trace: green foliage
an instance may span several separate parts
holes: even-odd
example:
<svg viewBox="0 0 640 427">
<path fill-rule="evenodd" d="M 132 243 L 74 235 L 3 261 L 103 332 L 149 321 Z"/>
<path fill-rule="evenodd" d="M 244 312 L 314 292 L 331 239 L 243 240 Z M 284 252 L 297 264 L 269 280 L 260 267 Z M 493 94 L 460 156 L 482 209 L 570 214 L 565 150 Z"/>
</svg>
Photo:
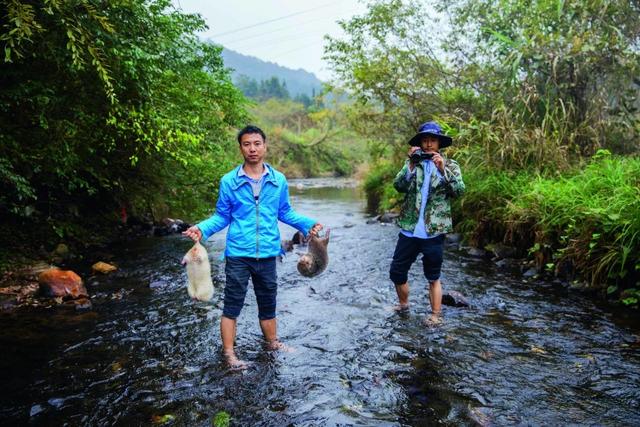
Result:
<svg viewBox="0 0 640 427">
<path fill-rule="evenodd" d="M 467 234 L 469 243 L 482 247 L 491 242 L 500 241 L 510 232 L 517 231 L 514 227 L 509 228 L 509 224 L 506 220 L 506 214 L 512 200 L 518 197 L 531 180 L 531 174 L 526 172 L 514 172 L 467 166 L 463 170 L 463 178 L 466 184 L 466 189 L 464 197 L 454 202 L 453 206 L 454 220 L 458 230 Z M 517 236 L 510 234 L 510 240 L 529 239 L 529 236 Z"/>
<path fill-rule="evenodd" d="M 225 411 L 221 411 L 217 413 L 216 414 L 212 421 L 212 426 L 215 427 L 228 427 L 230 424 L 231 419 L 230 415 L 226 412 Z"/>
<path fill-rule="evenodd" d="M 616 284 L 628 283 L 629 275 L 634 275 L 634 267 L 640 260 L 640 158 L 617 158 L 603 152 L 593 158 L 586 168 L 572 171 L 559 177 L 547 178 L 524 171 L 518 173 L 494 172 L 473 168 L 466 169 L 467 192 L 460 206 L 461 229 L 467 232 L 473 242 L 483 245 L 491 241 L 501 240 L 523 248 L 528 246 L 530 255 L 536 255 L 548 249 L 550 257 L 542 264 L 569 265 L 595 286 L 602 286 L 608 283 L 607 294 L 615 294 L 619 288 Z"/>
<path fill-rule="evenodd" d="M 471 110 L 472 117 L 450 117 L 450 121 L 459 123 L 461 143 L 471 145 L 480 144 L 482 148 L 480 161 L 504 168 L 526 168 L 548 171 L 568 168 L 583 156 L 590 156 L 603 146 L 621 154 L 639 150 L 640 122 L 636 100 L 640 55 L 633 47 L 640 39 L 640 22 L 636 19 L 640 11 L 637 4 L 621 1 L 598 0 L 590 2 L 540 1 L 510 1 L 496 8 L 483 1 L 442 2 L 441 7 L 452 16 L 453 30 L 448 40 L 448 51 L 457 56 L 468 67 L 472 61 L 481 65 L 473 74 L 479 92 L 492 108 L 480 114 Z"/>
<path fill-rule="evenodd" d="M 363 188 L 365 192 L 367 200 L 367 210 L 372 213 L 379 211 L 387 211 L 396 207 L 401 199 L 401 195 L 388 183 L 392 183 L 399 169 L 397 164 L 384 160 L 380 159 L 376 163 L 372 164 L 368 174 L 367 174 L 363 184 Z"/>
<path fill-rule="evenodd" d="M 197 218 L 210 211 L 215 197 L 215 184 L 233 161 L 228 141 L 233 128 L 242 124 L 246 117 L 244 97 L 233 85 L 223 65 L 220 48 L 199 42 L 196 32 L 206 28 L 201 17 L 176 11 L 168 0 L 144 2 L 49 1 L 39 4 L 15 0 L 0 5 L 1 26 L 0 41 L 6 55 L 0 66 L 0 211 L 32 222 L 51 217 L 53 225 L 70 217 L 98 214 L 117 219 L 116 211 L 123 207 L 131 214 L 170 214 Z"/>
<path fill-rule="evenodd" d="M 595 284 L 624 278 L 639 259 L 640 245 L 640 160 L 636 158 L 614 158 L 608 154 L 594 158 L 586 168 L 566 178 L 552 179 L 538 179 L 530 182 L 511 203 L 506 215 L 511 223 L 530 224 L 534 223 L 538 241 L 551 242 L 552 247 L 557 251 L 559 260 L 568 259 Z"/>
<path fill-rule="evenodd" d="M 268 140 L 268 161 L 290 177 L 341 176 L 351 176 L 366 158 L 366 142 L 358 139 L 353 132 L 346 129 L 345 117 L 340 105 L 336 103 L 329 108 L 317 109 L 313 107 L 306 109 L 304 105 L 296 102 L 272 98 L 255 105 L 252 109 L 258 124 L 265 130 Z"/>
<path fill-rule="evenodd" d="M 596 0 L 587 2 L 546 0 L 534 1 L 517 0 L 504 3 L 497 9 L 488 1 L 460 0 L 451 2 L 441 2 L 442 8 L 453 14 L 453 30 L 449 43 L 459 52 L 463 51 L 472 59 L 487 58 L 483 64 L 490 73 L 485 75 L 490 91 L 497 99 L 497 104 L 505 106 L 519 119 L 519 123 L 543 130 L 545 135 L 558 140 L 560 144 L 580 153 L 590 155 L 601 146 L 622 150 L 638 150 L 637 129 L 628 129 L 639 120 L 633 104 L 638 92 L 633 80 L 640 70 L 640 54 L 636 48 L 640 37 L 639 7 L 637 3 L 625 1 Z M 549 129 L 548 120 L 559 121 Z"/>
<path fill-rule="evenodd" d="M 306 108 L 308 108 L 312 106 L 314 101 L 313 102 L 312 98 L 305 94 L 298 94 L 294 99 L 294 101 L 301 104 Z"/>
<path fill-rule="evenodd" d="M 455 79 L 453 71 L 439 62 L 432 47 L 438 44 L 439 31 L 415 31 L 430 19 L 417 4 L 396 0 L 371 2 L 367 15 L 355 17 L 341 25 L 347 35 L 346 39 L 329 38 L 329 44 L 325 51 L 325 58 L 330 62 L 340 81 L 354 96 L 357 102 L 351 113 L 353 127 L 363 135 L 373 139 L 381 139 L 399 149 L 404 149 L 405 138 L 427 118 L 454 111 L 458 102 L 466 102 L 463 90 L 456 92 L 460 97 L 450 96 L 452 104 L 443 103 L 442 94 L 452 87 L 452 83 Z"/>
<path fill-rule="evenodd" d="M 3 15 L 1 41 L 4 46 L 4 62 L 8 63 L 23 61 L 34 52 L 30 45 L 38 42 L 48 35 L 53 27 L 60 42 L 66 42 L 65 54 L 61 62 L 69 59 L 75 70 L 82 70 L 89 64 L 100 79 L 110 100 L 114 101 L 114 91 L 113 78 L 110 73 L 108 62 L 101 44 L 93 42 L 97 32 L 112 34 L 114 29 L 106 16 L 98 10 L 95 3 L 88 0 L 83 0 L 71 3 L 58 0 L 51 0 L 38 7 L 31 5 L 19 0 L 9 0 L 1 10 Z"/>
<path fill-rule="evenodd" d="M 353 128 L 372 138 L 379 137 L 402 152 L 406 140 L 420 123 L 433 118 L 445 123 L 456 137 L 456 148 L 468 150 L 472 161 L 508 170 L 525 167 L 544 172 L 568 169 L 583 156 L 590 156 L 603 146 L 617 153 L 637 152 L 640 147 L 640 119 L 637 101 L 640 54 L 637 48 L 640 38 L 639 6 L 633 2 L 601 0 L 591 2 L 519 1 L 502 2 L 498 8 L 488 1 L 465 0 L 433 2 L 441 15 L 435 14 L 418 1 L 379 0 L 370 3 L 368 12 L 341 24 L 347 36 L 341 39 L 330 39 L 325 55 L 343 83 L 358 99 L 353 115 Z M 425 22 L 439 31 L 414 31 L 425 26 Z"/>
</svg>

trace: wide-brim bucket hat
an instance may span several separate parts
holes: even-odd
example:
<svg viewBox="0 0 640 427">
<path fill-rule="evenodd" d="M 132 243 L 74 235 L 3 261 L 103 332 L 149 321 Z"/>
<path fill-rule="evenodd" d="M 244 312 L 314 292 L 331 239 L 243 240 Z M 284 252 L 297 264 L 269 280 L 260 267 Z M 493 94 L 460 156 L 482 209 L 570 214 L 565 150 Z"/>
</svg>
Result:
<svg viewBox="0 0 640 427">
<path fill-rule="evenodd" d="M 418 132 L 414 137 L 409 140 L 409 145 L 420 147 L 423 136 L 433 136 L 439 139 L 440 143 L 439 148 L 449 147 L 452 143 L 452 138 L 444 134 L 441 127 L 434 121 L 430 121 L 423 124 L 419 127 Z"/>
</svg>

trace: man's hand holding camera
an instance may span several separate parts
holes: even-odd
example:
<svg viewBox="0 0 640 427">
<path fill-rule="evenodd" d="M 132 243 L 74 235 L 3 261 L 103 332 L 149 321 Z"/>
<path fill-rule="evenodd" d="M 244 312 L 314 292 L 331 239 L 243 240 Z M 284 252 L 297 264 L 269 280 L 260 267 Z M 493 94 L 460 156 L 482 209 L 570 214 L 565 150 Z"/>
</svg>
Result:
<svg viewBox="0 0 640 427">
<path fill-rule="evenodd" d="M 441 173 L 444 173 L 444 160 L 438 152 L 433 151 L 427 152 L 423 152 L 420 147 L 412 146 L 408 152 L 408 157 L 410 158 L 409 167 L 410 171 L 413 171 L 414 167 L 418 164 L 425 160 L 432 160 Z"/>
<path fill-rule="evenodd" d="M 412 146 L 409 148 L 408 155 L 409 160 L 410 158 L 409 164 L 409 168 L 412 172 L 415 166 L 415 165 L 419 163 L 420 162 L 419 158 L 416 157 L 418 156 L 414 156 L 414 153 L 421 151 L 420 147 Z"/>
<path fill-rule="evenodd" d="M 444 160 L 438 152 L 434 152 L 433 155 L 432 160 L 438 169 L 441 173 L 444 173 Z"/>
</svg>

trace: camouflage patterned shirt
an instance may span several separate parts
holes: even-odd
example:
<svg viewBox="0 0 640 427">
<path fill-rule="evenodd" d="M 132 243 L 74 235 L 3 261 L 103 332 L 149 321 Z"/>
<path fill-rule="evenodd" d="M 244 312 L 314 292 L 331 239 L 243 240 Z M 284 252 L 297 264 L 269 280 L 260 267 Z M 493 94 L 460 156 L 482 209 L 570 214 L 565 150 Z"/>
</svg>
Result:
<svg viewBox="0 0 640 427">
<path fill-rule="evenodd" d="M 429 194 L 424 214 L 425 229 L 430 236 L 441 233 L 448 233 L 452 231 L 452 225 L 450 199 L 464 194 L 465 187 L 458 162 L 442 156 L 445 161 L 445 171 L 441 180 L 434 167 L 432 173 L 428 178 L 430 182 Z M 421 188 L 425 178 L 424 169 L 416 166 L 414 175 L 409 173 L 409 160 L 407 159 L 404 165 L 394 179 L 394 189 L 405 194 L 397 224 L 404 230 L 413 232 L 417 224 L 422 200 Z"/>
</svg>

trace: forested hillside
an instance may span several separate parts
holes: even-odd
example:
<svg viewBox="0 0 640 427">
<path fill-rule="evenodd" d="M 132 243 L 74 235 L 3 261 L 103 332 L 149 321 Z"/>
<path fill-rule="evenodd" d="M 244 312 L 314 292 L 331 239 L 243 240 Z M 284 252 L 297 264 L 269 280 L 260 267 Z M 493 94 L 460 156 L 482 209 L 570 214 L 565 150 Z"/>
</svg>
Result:
<svg viewBox="0 0 640 427">
<path fill-rule="evenodd" d="M 255 80 L 258 84 L 262 81 L 267 81 L 274 77 L 285 84 L 289 94 L 293 98 L 299 95 L 305 95 L 311 97 L 320 94 L 322 87 L 322 83 L 314 74 L 302 69 L 295 70 L 285 67 L 250 56 L 244 55 L 229 49 L 223 49 L 222 56 L 226 67 L 232 68 L 232 79 L 236 83 L 242 80 Z"/>
</svg>

